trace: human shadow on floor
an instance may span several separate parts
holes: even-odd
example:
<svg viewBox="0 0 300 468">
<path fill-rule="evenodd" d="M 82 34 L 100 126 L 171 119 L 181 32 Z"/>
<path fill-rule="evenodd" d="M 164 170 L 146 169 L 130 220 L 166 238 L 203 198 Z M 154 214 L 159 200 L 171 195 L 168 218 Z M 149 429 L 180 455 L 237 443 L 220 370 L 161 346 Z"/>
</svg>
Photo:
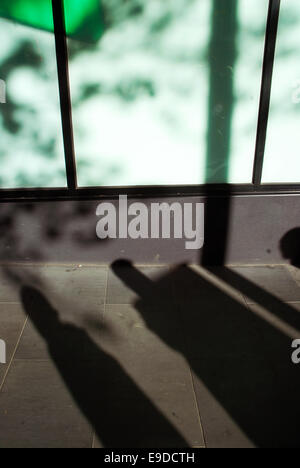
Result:
<svg viewBox="0 0 300 468">
<path fill-rule="evenodd" d="M 120 261 L 113 264 L 112 268 L 116 275 L 140 297 L 134 304 L 142 316 L 149 328 L 170 346 L 185 356 L 195 376 L 195 386 L 206 439 L 208 446 L 221 445 L 230 446 L 243 445 L 246 439 L 254 445 L 260 447 L 300 447 L 298 424 L 300 416 L 299 394 L 300 382 L 300 369 L 291 363 L 291 348 L 292 338 L 279 329 L 276 321 L 272 322 L 272 318 L 285 318 L 300 326 L 299 313 L 273 296 L 237 274 L 232 273 L 227 269 L 218 269 L 218 277 L 222 271 L 228 281 L 234 284 L 237 290 L 252 295 L 271 312 L 271 322 L 266 320 L 248 307 L 240 295 L 230 295 L 219 287 L 206 275 L 185 266 L 180 267 L 154 283 L 129 263 Z M 238 426 L 247 438 L 236 440 L 234 424 Z M 219 411 L 208 394 L 224 409 L 218 416 L 214 411 Z"/>
<path fill-rule="evenodd" d="M 26 313 L 37 330 L 47 343 L 51 357 L 66 385 L 80 409 L 92 426 L 105 447 L 139 448 L 156 447 L 188 447 L 187 443 L 183 438 L 132 380 L 116 360 L 95 344 L 85 331 L 71 324 L 61 322 L 57 311 L 53 309 L 43 294 L 33 287 L 24 286 L 21 291 L 22 303 Z"/>
</svg>

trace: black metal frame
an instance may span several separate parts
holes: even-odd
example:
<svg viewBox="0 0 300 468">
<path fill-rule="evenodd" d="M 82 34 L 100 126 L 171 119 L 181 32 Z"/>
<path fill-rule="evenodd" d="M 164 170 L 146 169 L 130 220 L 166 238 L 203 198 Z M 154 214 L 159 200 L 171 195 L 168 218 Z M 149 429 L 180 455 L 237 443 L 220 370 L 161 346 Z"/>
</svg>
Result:
<svg viewBox="0 0 300 468">
<path fill-rule="evenodd" d="M 52 0 L 53 10 L 54 29 L 56 50 L 57 67 L 58 73 L 60 101 L 63 135 L 65 157 L 67 181 L 68 189 L 72 190 L 76 190 L 77 184 L 75 153 L 73 131 L 71 98 L 69 78 L 68 55 L 65 21 L 64 14 L 63 0 Z"/>
<path fill-rule="evenodd" d="M 271 195 L 284 194 L 300 194 L 300 184 L 262 184 L 261 182 L 266 140 L 270 103 L 273 70 L 281 0 L 269 0 L 269 7 L 266 31 L 260 101 L 258 119 L 257 135 L 252 184 L 226 184 L 165 186 L 109 187 L 78 187 L 77 182 L 72 117 L 69 77 L 67 44 L 63 0 L 52 0 L 57 63 L 63 136 L 64 143 L 67 183 L 67 188 L 7 189 L 0 189 L 0 198 L 5 201 L 52 200 L 73 200 L 107 198 L 115 198 L 124 193 L 134 197 L 213 196 L 219 197 L 231 195 L 250 195 L 267 194 Z"/>
<path fill-rule="evenodd" d="M 281 0 L 270 0 L 267 24 L 265 46 L 265 50 L 263 64 L 263 70 L 261 92 L 259 111 L 257 134 L 256 147 L 253 175 L 253 184 L 258 188 L 261 184 L 267 132 L 269 114 L 271 93 L 273 71 L 278 27 Z"/>
</svg>

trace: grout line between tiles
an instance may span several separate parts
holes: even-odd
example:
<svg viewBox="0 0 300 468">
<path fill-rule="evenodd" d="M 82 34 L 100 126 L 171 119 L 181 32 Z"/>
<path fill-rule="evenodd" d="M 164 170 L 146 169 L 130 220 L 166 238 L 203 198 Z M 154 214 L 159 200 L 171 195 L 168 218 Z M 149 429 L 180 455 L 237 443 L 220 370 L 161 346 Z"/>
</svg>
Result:
<svg viewBox="0 0 300 468">
<path fill-rule="evenodd" d="M 30 362 L 34 363 L 43 362 L 41 363 L 47 362 L 51 363 L 53 362 L 51 358 L 47 359 L 45 358 L 16 358 L 15 357 L 14 362 Z"/>
<path fill-rule="evenodd" d="M 24 268 L 29 267 L 43 268 L 60 267 L 75 267 L 80 269 L 79 266 L 80 264 L 82 268 L 90 267 L 95 268 L 109 268 L 111 263 L 90 263 L 82 262 L 70 263 L 44 262 L 40 263 L 36 262 L 37 263 L 9 262 L 0 262 L 0 267 L 6 266 L 13 267 L 20 267 Z M 153 263 L 154 264 L 148 263 L 133 263 L 134 266 L 138 267 L 163 268 L 169 267 L 173 264 L 163 263 L 159 264 Z"/>
<path fill-rule="evenodd" d="M 0 386 L 0 392 L 1 392 L 5 383 L 7 377 L 10 370 L 15 356 L 19 345 L 24 332 L 26 326 L 28 321 L 28 316 L 26 316 L 24 323 L 22 328 L 18 339 L 10 361 L 8 365 Z"/>
<path fill-rule="evenodd" d="M 286 270 L 287 270 L 290 277 L 297 286 L 299 289 L 299 283 L 296 278 L 294 273 L 293 272 L 290 268 L 286 268 Z"/>
<path fill-rule="evenodd" d="M 194 400 L 196 408 L 197 416 L 199 424 L 200 429 L 204 443 L 204 447 L 202 448 L 207 448 L 207 444 L 206 442 L 204 430 L 201 418 L 200 410 L 197 399 L 195 387 L 194 380 L 191 368 L 189 364 L 187 364 L 189 369 L 190 379 L 191 379 L 192 389 L 194 397 Z"/>
<path fill-rule="evenodd" d="M 107 298 L 108 288 L 109 274 L 109 270 L 107 269 L 106 279 L 104 295 L 104 305 L 103 303 L 104 308 L 104 312 L 105 314 L 107 303 Z"/>
<path fill-rule="evenodd" d="M 188 361 L 186 359 L 186 364 L 188 367 L 190 378 L 191 380 L 192 390 L 194 398 L 195 407 L 199 424 L 200 431 L 203 439 L 204 445 L 202 448 L 206 448 L 207 446 L 205 436 L 204 429 L 201 418 L 199 405 L 198 402 L 196 394 L 195 385 L 193 375 L 191 367 Z M 181 324 L 181 327 L 183 331 L 182 336 L 183 341 L 185 350 L 187 349 L 187 342 L 184 324 L 181 313 L 180 314 L 180 310 L 178 307 L 178 314 L 179 324 Z M 176 301 L 176 294 L 174 284 L 172 284 L 172 294 L 174 301 L 175 303 Z M 183 358 L 184 357 L 184 353 L 182 353 Z"/>
<path fill-rule="evenodd" d="M 102 305 L 103 309 L 102 316 L 102 323 L 105 320 L 106 316 L 106 308 L 108 304 L 107 303 L 108 284 L 109 278 L 109 269 L 107 269 L 106 276 L 105 286 L 104 291 L 104 300 Z"/>
<path fill-rule="evenodd" d="M 5 305 L 9 304 L 14 305 L 21 305 L 23 304 L 19 301 L 20 302 L 10 301 L 0 301 L 0 305 Z"/>
<path fill-rule="evenodd" d="M 248 305 L 260 305 L 260 303 L 256 301 L 252 300 L 249 301 L 246 295 L 242 294 L 244 298 L 244 299 Z M 275 299 L 279 300 L 282 304 L 300 304 L 300 301 L 284 301 L 279 298 L 275 297 Z M 262 307 L 268 308 L 269 306 L 267 303 L 266 305 L 262 305 Z"/>
<path fill-rule="evenodd" d="M 262 315 L 257 311 L 254 310 L 254 307 L 258 304 L 251 304 L 247 302 L 245 297 L 243 296 L 245 306 L 250 313 L 256 315 L 262 319 L 270 326 L 275 329 L 279 329 L 282 333 L 290 339 L 294 340 L 299 338 L 299 333 L 297 329 L 283 321 L 282 319 L 275 317 L 271 316 L 271 312 L 264 306 L 257 305 L 259 308 L 266 311 L 266 314 Z"/>
</svg>

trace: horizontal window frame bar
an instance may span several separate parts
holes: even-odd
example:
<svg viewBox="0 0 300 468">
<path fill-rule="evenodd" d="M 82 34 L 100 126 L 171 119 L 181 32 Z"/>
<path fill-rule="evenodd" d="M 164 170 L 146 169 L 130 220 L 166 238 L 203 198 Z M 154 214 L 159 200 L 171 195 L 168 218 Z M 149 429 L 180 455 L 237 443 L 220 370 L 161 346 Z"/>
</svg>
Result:
<svg viewBox="0 0 300 468">
<path fill-rule="evenodd" d="M 52 9 L 54 26 L 54 30 L 56 57 L 60 103 L 60 110 L 62 127 L 66 173 L 67 184 L 69 189 L 74 190 L 77 188 L 77 169 L 75 153 L 75 149 L 73 129 L 71 96 L 69 74 L 69 70 L 68 51 L 64 9 L 64 0 L 52 0 Z"/>
<path fill-rule="evenodd" d="M 263 195 L 300 195 L 300 184 L 289 184 L 263 184 L 258 187 L 254 184 L 220 184 L 198 185 L 162 186 L 141 186 L 95 187 L 83 187 L 72 190 L 67 188 L 54 188 L 0 189 L 0 202 L 14 201 L 16 202 L 25 201 L 47 201 L 70 200 L 78 201 L 82 200 L 105 199 L 115 199 L 122 195 L 126 195 L 130 198 L 176 198 L 192 196 L 193 197 L 225 197 Z"/>
</svg>

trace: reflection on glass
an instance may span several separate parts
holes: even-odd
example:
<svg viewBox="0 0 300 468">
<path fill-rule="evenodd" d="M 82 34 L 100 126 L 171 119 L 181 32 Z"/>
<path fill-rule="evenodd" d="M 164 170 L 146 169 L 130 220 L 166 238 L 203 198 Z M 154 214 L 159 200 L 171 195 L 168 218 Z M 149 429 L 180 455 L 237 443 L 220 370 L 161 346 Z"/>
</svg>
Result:
<svg viewBox="0 0 300 468">
<path fill-rule="evenodd" d="M 270 113 L 263 173 L 263 183 L 300 183 L 299 140 L 300 92 L 300 5 L 299 0 L 282 0 L 274 70 Z"/>
<path fill-rule="evenodd" d="M 66 187 L 65 167 L 60 115 L 54 39 L 53 34 L 18 24 L 6 19 L 0 18 L 0 78 L 3 90 L 5 86 L 5 103 L 0 103 L 0 188 L 59 187 Z"/>
<path fill-rule="evenodd" d="M 265 28 L 268 0 L 134 0 L 102 0 L 104 32 L 98 43 L 92 46 L 69 38 L 70 74 L 76 152 L 79 186 L 104 185 L 191 184 L 210 182 L 251 182 L 255 144 Z M 211 54 L 216 40 L 221 48 L 218 53 L 221 61 L 217 69 L 216 79 L 212 79 L 214 67 Z M 221 38 L 217 28 L 212 28 L 214 15 L 219 15 L 220 21 L 230 21 L 222 28 L 227 36 Z M 225 93 L 232 83 L 232 96 Z M 222 56 L 232 58 L 225 64 Z M 217 144 L 210 143 L 217 134 Z M 229 150 L 220 147 L 224 144 L 223 137 Z M 66 9 L 67 20 L 71 13 Z M 220 170 L 221 165 L 226 166 L 226 170 Z M 226 14 L 230 3 L 230 15 Z"/>
</svg>

